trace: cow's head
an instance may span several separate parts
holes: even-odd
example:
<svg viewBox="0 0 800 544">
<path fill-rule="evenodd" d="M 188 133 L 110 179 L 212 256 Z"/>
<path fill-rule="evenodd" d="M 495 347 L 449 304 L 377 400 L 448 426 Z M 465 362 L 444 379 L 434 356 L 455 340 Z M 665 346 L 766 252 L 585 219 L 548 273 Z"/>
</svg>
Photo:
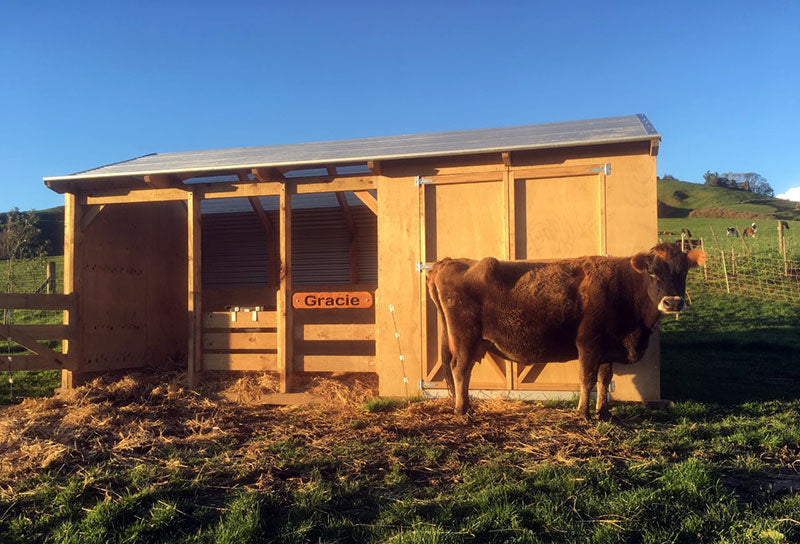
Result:
<svg viewBox="0 0 800 544">
<path fill-rule="evenodd" d="M 687 274 L 689 269 L 703 265 L 706 259 L 705 252 L 698 250 L 692 250 L 685 254 L 681 251 L 679 244 L 669 243 L 663 243 L 652 248 L 649 253 L 639 253 L 631 258 L 631 263 L 636 272 L 649 275 L 648 293 L 653 302 L 657 304 L 659 310 L 664 313 L 677 313 L 683 309 Z"/>
</svg>

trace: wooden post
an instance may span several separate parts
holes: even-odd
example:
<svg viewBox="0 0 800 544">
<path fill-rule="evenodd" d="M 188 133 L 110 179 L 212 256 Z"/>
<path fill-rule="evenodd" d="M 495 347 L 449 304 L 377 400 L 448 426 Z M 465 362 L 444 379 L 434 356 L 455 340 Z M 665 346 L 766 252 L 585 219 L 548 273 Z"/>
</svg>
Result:
<svg viewBox="0 0 800 544">
<path fill-rule="evenodd" d="M 63 312 L 63 318 L 62 323 L 68 327 L 68 339 L 62 341 L 62 353 L 66 354 L 69 365 L 72 370 L 62 370 L 61 385 L 62 389 L 70 389 L 81 384 L 82 353 L 81 330 L 78 318 L 81 291 L 80 261 L 81 224 L 82 208 L 74 194 L 66 193 L 65 198 L 64 235 L 64 275 L 63 282 L 64 294 L 76 294 L 71 310 Z"/>
<path fill-rule="evenodd" d="M 201 248 L 201 199 L 199 193 L 191 192 L 187 201 L 187 284 L 188 288 L 187 301 L 188 327 L 187 372 L 189 388 L 193 388 L 198 384 L 199 374 L 202 369 L 202 313 L 201 300 L 202 290 L 201 265 L 202 261 Z"/>
<path fill-rule="evenodd" d="M 46 268 L 46 279 L 45 294 L 51 294 L 55 293 L 55 261 L 48 261 Z"/>
<path fill-rule="evenodd" d="M 730 290 L 728 273 L 726 264 L 725 255 L 723 250 L 719 250 L 722 258 L 722 262 L 727 294 L 730 294 Z"/>
<path fill-rule="evenodd" d="M 788 264 L 786 254 L 786 247 L 784 231 L 784 222 L 781 220 L 779 220 L 777 225 L 779 246 L 779 251 L 782 255 L 784 263 L 784 275 L 788 277 Z"/>
<path fill-rule="evenodd" d="M 292 232 L 291 221 L 291 196 L 293 187 L 285 181 L 281 186 L 279 196 L 279 243 L 280 265 L 279 288 L 277 294 L 277 367 L 279 375 L 281 393 L 288 393 L 291 389 L 291 377 L 293 369 L 293 317 L 291 303 L 292 290 L 291 257 Z"/>
</svg>

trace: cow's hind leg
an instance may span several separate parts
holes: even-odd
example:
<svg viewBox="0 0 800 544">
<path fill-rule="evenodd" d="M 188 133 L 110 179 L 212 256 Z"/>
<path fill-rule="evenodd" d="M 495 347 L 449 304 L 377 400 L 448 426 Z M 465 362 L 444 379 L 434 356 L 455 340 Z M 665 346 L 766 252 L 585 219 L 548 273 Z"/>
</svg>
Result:
<svg viewBox="0 0 800 544">
<path fill-rule="evenodd" d="M 613 367 L 612 363 L 602 363 L 599 367 L 598 372 L 596 408 L 599 420 L 606 421 L 611 420 L 611 415 L 609 407 L 608 396 L 608 390 L 613 374 Z"/>
<path fill-rule="evenodd" d="M 589 408 L 589 400 L 590 394 L 597 380 L 599 363 L 596 357 L 585 353 L 579 353 L 580 379 L 580 397 L 577 411 L 579 415 L 583 417 L 586 421 L 590 421 Z"/>
<path fill-rule="evenodd" d="M 455 396 L 454 410 L 457 415 L 464 415 L 470 410 L 469 385 L 471 374 L 474 362 L 467 360 L 458 359 L 456 363 L 452 365 Z"/>
</svg>

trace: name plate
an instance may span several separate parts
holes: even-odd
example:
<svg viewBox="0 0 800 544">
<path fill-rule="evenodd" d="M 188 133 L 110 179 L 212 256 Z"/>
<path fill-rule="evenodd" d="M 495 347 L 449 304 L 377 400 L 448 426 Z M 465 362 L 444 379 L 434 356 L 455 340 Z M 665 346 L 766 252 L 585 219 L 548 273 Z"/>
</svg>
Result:
<svg viewBox="0 0 800 544">
<path fill-rule="evenodd" d="M 373 304 L 373 295 L 368 292 L 299 292 L 292 295 L 292 306 L 296 309 L 347 309 L 370 308 Z"/>
</svg>

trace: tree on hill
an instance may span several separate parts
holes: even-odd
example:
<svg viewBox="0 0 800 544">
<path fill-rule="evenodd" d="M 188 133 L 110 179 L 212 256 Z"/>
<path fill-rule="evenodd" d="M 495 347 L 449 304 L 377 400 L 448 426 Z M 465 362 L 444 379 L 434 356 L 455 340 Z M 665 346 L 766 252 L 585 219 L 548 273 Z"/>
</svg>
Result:
<svg viewBox="0 0 800 544">
<path fill-rule="evenodd" d="M 681 181 L 672 175 L 666 174 L 660 178 L 657 178 L 658 180 L 663 181 Z"/>
<path fill-rule="evenodd" d="M 707 170 L 703 177 L 705 181 L 705 185 L 710 186 L 716 187 L 733 188 L 730 181 L 727 177 L 720 176 L 718 172 L 713 172 L 713 173 L 709 170 Z"/>
<path fill-rule="evenodd" d="M 728 172 L 721 174 L 717 172 L 706 171 L 703 177 L 705 181 L 705 185 L 740 190 L 771 197 L 774 196 L 774 191 L 765 178 L 756 172 L 740 173 Z"/>
<path fill-rule="evenodd" d="M 774 197 L 774 190 L 763 176 L 754 172 L 740 173 L 728 172 L 723 174 L 723 176 L 735 182 L 744 190 L 752 192 L 756 194 Z"/>
</svg>

